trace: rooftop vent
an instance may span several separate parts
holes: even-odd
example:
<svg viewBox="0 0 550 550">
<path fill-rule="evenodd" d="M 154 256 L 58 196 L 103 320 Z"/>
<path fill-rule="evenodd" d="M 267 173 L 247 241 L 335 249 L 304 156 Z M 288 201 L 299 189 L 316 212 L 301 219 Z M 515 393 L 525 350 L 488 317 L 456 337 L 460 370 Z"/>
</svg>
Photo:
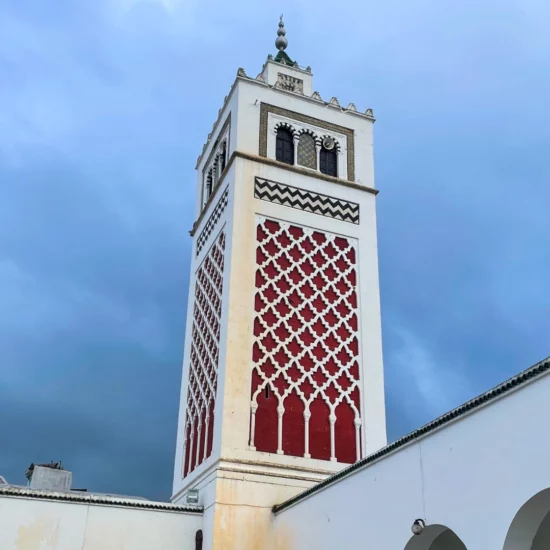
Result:
<svg viewBox="0 0 550 550">
<path fill-rule="evenodd" d="M 31 464 L 25 473 L 31 489 L 59 491 L 70 491 L 72 483 L 72 472 L 64 470 L 61 462 L 52 462 L 49 464 Z"/>
</svg>

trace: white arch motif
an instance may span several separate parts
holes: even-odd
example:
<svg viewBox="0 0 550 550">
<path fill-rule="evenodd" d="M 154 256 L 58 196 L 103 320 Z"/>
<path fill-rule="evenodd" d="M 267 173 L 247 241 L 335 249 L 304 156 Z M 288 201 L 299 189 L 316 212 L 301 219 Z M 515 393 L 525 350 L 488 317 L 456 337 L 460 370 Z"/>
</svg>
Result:
<svg viewBox="0 0 550 550">
<path fill-rule="evenodd" d="M 550 538 L 550 487 L 541 491 L 528 500 L 519 510 L 514 517 L 508 530 L 502 550 L 539 550 L 546 549 Z M 542 536 L 546 540 L 541 540 Z"/>
<path fill-rule="evenodd" d="M 275 135 L 277 134 L 279 129 L 285 129 L 289 131 L 295 140 L 298 137 L 299 133 L 290 123 L 282 121 L 281 121 L 274 125 L 273 131 Z"/>
<path fill-rule="evenodd" d="M 421 535 L 413 535 L 405 546 L 405 550 L 466 550 L 466 546 L 453 530 L 444 525 L 439 524 L 427 525 Z"/>
</svg>

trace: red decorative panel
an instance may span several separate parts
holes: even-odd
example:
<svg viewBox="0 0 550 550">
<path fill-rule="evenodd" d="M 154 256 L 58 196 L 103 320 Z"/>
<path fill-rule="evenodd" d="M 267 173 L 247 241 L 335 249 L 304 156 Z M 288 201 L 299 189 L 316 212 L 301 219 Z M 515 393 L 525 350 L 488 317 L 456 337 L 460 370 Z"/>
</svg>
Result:
<svg viewBox="0 0 550 550">
<path fill-rule="evenodd" d="M 193 320 L 191 339 L 191 353 L 189 371 L 189 383 L 187 400 L 183 475 L 184 477 L 210 456 L 212 449 L 214 422 L 214 409 L 217 385 L 223 281 L 225 235 L 223 231 L 210 249 L 196 274 Z"/>
<path fill-rule="evenodd" d="M 360 403 L 356 242 L 352 239 L 258 216 L 255 285 L 255 303 L 250 445 L 260 451 L 351 463 L 361 458 L 360 443 Z"/>
</svg>

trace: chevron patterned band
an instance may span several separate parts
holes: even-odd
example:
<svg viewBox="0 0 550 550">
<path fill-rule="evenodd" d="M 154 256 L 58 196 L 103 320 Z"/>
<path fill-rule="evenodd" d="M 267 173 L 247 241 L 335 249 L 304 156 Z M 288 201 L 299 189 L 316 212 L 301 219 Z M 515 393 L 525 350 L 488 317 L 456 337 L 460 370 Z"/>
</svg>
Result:
<svg viewBox="0 0 550 550">
<path fill-rule="evenodd" d="M 203 248 L 228 204 L 228 188 L 226 188 L 201 232 L 197 238 L 196 256 L 198 256 Z"/>
<path fill-rule="evenodd" d="M 256 178 L 254 194 L 255 198 L 324 216 L 345 221 L 350 223 L 359 224 L 359 204 L 342 200 L 279 183 L 263 179 Z"/>
</svg>

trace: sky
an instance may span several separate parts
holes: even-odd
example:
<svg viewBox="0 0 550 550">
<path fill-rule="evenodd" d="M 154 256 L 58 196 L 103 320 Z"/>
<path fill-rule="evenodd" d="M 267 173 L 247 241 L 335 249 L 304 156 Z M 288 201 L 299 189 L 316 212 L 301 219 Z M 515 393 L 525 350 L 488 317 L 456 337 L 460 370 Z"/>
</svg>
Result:
<svg viewBox="0 0 550 550">
<path fill-rule="evenodd" d="M 291 57 L 313 68 L 315 89 L 326 99 L 337 95 L 341 104 L 374 109 L 377 204 L 388 439 L 394 440 L 550 354 L 550 226 L 549 205 L 550 87 L 550 6 L 544 0 L 393 0 L 375 1 L 280 0 L 276 2 L 199 0 L 0 0 L 0 474 L 21 485 L 29 463 L 61 460 L 73 473 L 74 487 L 167 500 L 171 491 L 191 245 L 189 231 L 194 220 L 194 164 L 239 67 L 255 77 L 274 45 L 279 15 L 284 12 Z"/>
</svg>

